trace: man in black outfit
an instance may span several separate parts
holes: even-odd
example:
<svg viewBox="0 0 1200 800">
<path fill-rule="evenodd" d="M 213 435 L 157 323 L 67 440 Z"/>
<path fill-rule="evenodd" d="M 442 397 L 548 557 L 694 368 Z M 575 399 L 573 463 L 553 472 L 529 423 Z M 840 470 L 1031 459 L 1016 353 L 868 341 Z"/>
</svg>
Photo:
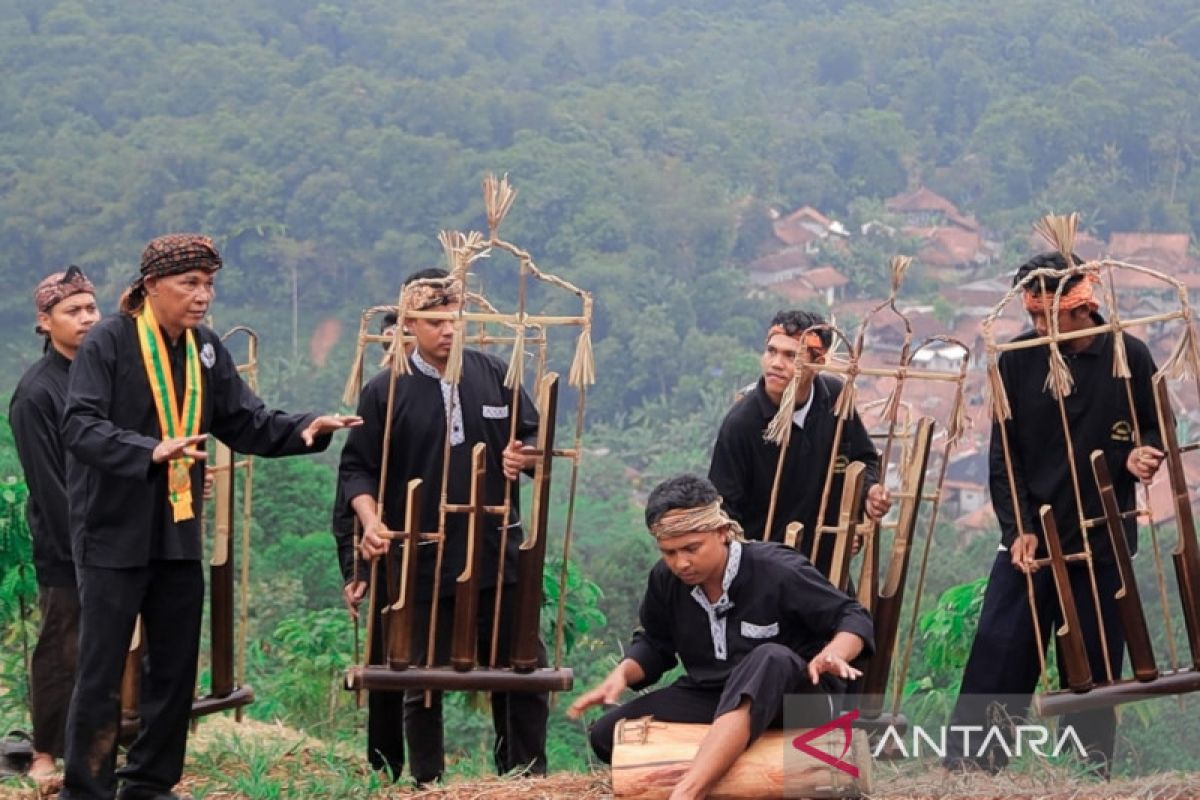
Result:
<svg viewBox="0 0 1200 800">
<path fill-rule="evenodd" d="M 63 428 L 66 447 L 70 525 L 81 607 L 78 676 L 68 718 L 64 800 L 108 800 L 116 794 L 115 752 L 120 718 L 120 684 L 127 650 L 139 613 L 144 625 L 146 653 L 141 690 L 141 728 L 120 771 L 122 800 L 169 800 L 182 772 L 195 683 L 204 587 L 199 523 L 204 452 L 201 447 L 209 432 L 239 452 L 269 457 L 324 450 L 334 430 L 359 423 L 355 417 L 292 415 L 267 409 L 238 376 L 235 363 L 215 332 L 201 324 L 213 297 L 214 274 L 223 264 L 210 238 L 176 233 L 151 240 L 142 254 L 140 275 L 122 297 L 119 314 L 94 326 L 72 364 Z"/>
<path fill-rule="evenodd" d="M 723 421 L 715 443 L 708 476 L 720 493 L 727 513 L 743 527 L 749 540 L 762 539 L 780 452 L 780 445 L 764 440 L 764 431 L 778 410 L 783 393 L 794 377 L 796 357 L 807 363 L 822 363 L 832 338 L 820 315 L 796 310 L 778 312 L 769 325 L 761 361 L 764 376 L 735 403 Z M 771 529 L 766 539 L 783 543 L 787 524 L 800 521 L 804 528 L 796 546 L 805 556 L 810 556 L 829 460 L 835 458 L 835 473 L 823 523 L 836 524 L 843 474 L 850 461 L 864 462 L 865 510 L 874 519 L 881 519 L 890 508 L 890 495 L 880 481 L 878 453 L 857 413 L 845 421 L 836 456 L 832 453 L 837 419 L 833 409 L 844 382 L 830 374 L 807 371 L 801 377 L 796 397 L 796 407 Z M 827 575 L 834 544 L 832 537 L 824 537 L 815 565 Z"/>
<path fill-rule="evenodd" d="M 423 479 L 422 531 L 437 531 L 447 429 L 450 437 L 447 503 L 469 502 L 472 447 L 479 442 L 486 443 L 485 505 L 502 506 L 510 485 L 529 464 L 523 448 L 535 439 L 538 416 L 529 395 L 521 392 L 515 442 L 509 440 L 514 393 L 503 384 L 508 366 L 491 355 L 464 348 L 461 379 L 456 385 L 444 378 L 453 341 L 453 321 L 409 318 L 402 322 L 417 344 L 407 355 L 409 373 L 396 376 L 384 510 L 376 509 L 383 458 L 383 436 L 392 372 L 386 369 L 365 385 L 358 410 L 365 423 L 348 438 L 339 469 L 341 491 L 360 521 L 364 561 L 386 554 L 389 544 L 380 534 L 404 524 L 408 480 Z M 514 490 L 510 520 L 486 514 L 477 625 L 480 661 L 489 656 L 498 568 L 504 559 L 497 665 L 507 665 L 514 610 L 517 552 L 522 539 L 519 506 Z M 495 764 L 500 774 L 519 769 L 544 775 L 548 694 L 539 692 L 491 692 Z M 428 707 L 423 690 L 404 694 L 404 724 L 412 778 L 421 785 L 439 779 L 444 769 L 444 746 L 441 692 L 431 692 Z M 466 514 L 447 514 L 433 664 L 447 665 L 454 614 L 454 583 L 466 561 Z M 462 288 L 442 270 L 426 270 L 408 277 L 403 295 L 406 310 L 456 311 L 462 301 Z M 412 650 L 414 663 L 426 664 L 429 619 L 437 567 L 435 545 L 419 547 L 417 592 Z M 382 761 L 395 774 L 403 764 L 404 750 L 398 742 L 398 720 L 372 713 L 368 732 L 373 766 Z M 500 530 L 508 525 L 505 552 L 500 552 Z M 540 649 L 540 665 L 545 666 L 545 648 Z"/>
<path fill-rule="evenodd" d="M 92 284 L 75 265 L 50 275 L 40 282 L 34 294 L 38 333 L 45 337 L 44 356 L 24 373 L 12 397 L 9 411 L 14 440 L 29 491 L 27 517 L 32 538 L 42 627 L 31 660 L 30 690 L 34 756 L 28 774 L 47 787 L 55 780 L 55 759 L 64 756 L 67 712 L 74 685 L 77 653 L 79 605 L 67 515 L 65 455 L 60 429 L 71 363 L 86 334 L 100 317 Z"/>
<path fill-rule="evenodd" d="M 674 789 L 672 800 L 705 796 L 736 759 L 766 728 L 781 724 L 785 694 L 820 692 L 838 696 L 860 672 L 849 663 L 873 650 L 873 625 L 865 608 L 829 583 L 802 554 L 775 542 L 743 541 L 740 526 L 723 511 L 715 486 L 699 476 L 685 474 L 663 481 L 648 496 L 644 518 L 663 558 L 651 570 L 639 614 L 641 624 L 625 657 L 600 685 L 578 697 L 567 713 L 576 718 L 592 705 L 616 703 L 625 688 L 637 690 L 653 684 L 680 660 L 686 674 L 669 686 L 635 698 L 603 715 L 591 728 L 590 744 L 600 759 L 610 763 L 617 721 L 650 715 L 658 721 L 712 724 L 690 768 Z"/>
<path fill-rule="evenodd" d="M 990 493 L 1003 536 L 992 566 L 978 626 L 950 725 L 986 725 L 991 697 L 1008 695 L 1022 698 L 1004 709 L 1011 718 L 1024 717 L 1040 671 L 1039 651 L 1063 619 L 1050 569 L 1038 569 L 1034 562 L 1047 556 L 1038 509 L 1050 503 L 1065 555 L 1085 549 L 1058 402 L 1047 388 L 1050 349 L 1045 345 L 1002 352 L 998 364 L 1012 416 L 1005 424 L 1011 458 L 1015 494 L 1010 486 L 999 422 L 993 424 L 990 449 Z M 1163 458 L 1151 382 L 1156 367 L 1144 342 L 1122 331 L 1135 408 L 1130 409 L 1124 380 L 1113 376 L 1113 333 L 1105 332 L 1060 343 L 1074 386 L 1065 403 L 1085 517 L 1101 518 L 1103 511 L 1089 460 L 1092 450 L 1104 451 L 1121 511 L 1135 509 L 1135 482 L 1151 480 Z M 1124 638 L 1114 597 L 1122 584 L 1113 560 L 1107 527 L 1091 528 L 1090 541 L 1110 663 L 1105 664 L 1087 567 L 1082 561 L 1067 564 L 1092 676 L 1121 676 Z M 1108 775 L 1114 750 L 1115 714 L 1111 708 L 1064 715 L 1063 723 L 1074 728 L 1100 775 Z M 1060 334 L 1104 324 L 1093 294 L 1097 276 L 1089 273 L 1072 275 L 1063 288 L 1057 320 Z M 1008 755 L 998 745 L 981 754 L 986 728 L 963 746 L 963 737 L 952 736 L 944 764 L 949 768 L 1002 769 Z M 1024 302 L 1034 327 L 1014 341 L 1048 335 L 1054 295 L 1061 277 L 1035 278 L 1024 291 Z M 1037 269 L 1067 270 L 1065 258 L 1056 253 L 1039 255 L 1022 265 L 1013 277 L 1015 286 Z M 1026 573 L 1031 572 L 1042 641 L 1037 640 L 1029 606 Z M 1137 547 L 1136 518 L 1125 517 L 1125 533 L 1131 554 Z M 1132 435 L 1135 414 L 1145 444 L 1135 448 Z"/>
</svg>

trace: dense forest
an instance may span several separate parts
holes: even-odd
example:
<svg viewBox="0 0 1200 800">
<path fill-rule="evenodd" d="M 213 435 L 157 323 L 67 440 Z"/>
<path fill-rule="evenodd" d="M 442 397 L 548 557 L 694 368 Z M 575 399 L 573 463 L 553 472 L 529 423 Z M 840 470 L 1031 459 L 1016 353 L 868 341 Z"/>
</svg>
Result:
<svg viewBox="0 0 1200 800">
<path fill-rule="evenodd" d="M 1087 230 L 1200 232 L 1200 8 L 1187 0 L 1063 0 L 780 1 L 554 0 L 190 0 L 0 0 L 0 398 L 38 354 L 29 294 L 41 275 L 72 262 L 96 280 L 106 312 L 135 272 L 141 246 L 159 233 L 193 229 L 213 236 L 226 259 L 214 312 L 216 328 L 253 325 L 263 341 L 262 395 L 282 407 L 334 409 L 347 372 L 360 308 L 394 299 L 404 274 L 442 261 L 437 231 L 485 228 L 478 181 L 489 171 L 508 174 L 520 193 L 503 231 L 543 267 L 595 293 L 597 385 L 590 391 L 574 556 L 573 652 L 583 685 L 602 674 L 632 626 L 646 570 L 656 556 L 641 524 L 639 497 L 660 478 L 677 470 L 705 470 L 713 436 L 733 390 L 755 377 L 763 322 L 783 301 L 749 293 L 744 266 L 770 246 L 772 214 L 810 205 L 853 226 L 887 217 L 883 199 L 924 184 L 978 218 L 1004 244 L 997 275 L 1027 252 L 1029 224 L 1045 211 L 1080 210 Z M 354 730 L 353 699 L 336 689 L 336 675 L 353 654 L 328 527 L 335 453 L 261 466 L 256 491 L 252 680 L 261 698 L 250 713 L 340 735 Z M 0 559 L 0 723 L 20 719 L 20 570 L 20 471 L 6 430 L 0 444 L 3 555 Z M 949 615 L 930 617 L 926 671 L 910 677 L 926 690 L 952 688 L 971 631 L 968 610 L 979 606 L 977 583 L 950 595 Z M 944 524 L 928 590 L 934 594 L 985 573 L 991 540 L 966 541 Z M 863 237 L 837 258 L 852 295 L 877 295 L 888 286 L 886 259 L 908 243 Z M 554 766 L 583 765 L 582 732 L 555 715 Z M 316 325 L 328 319 L 344 328 L 329 358 L 316 357 L 308 345 Z M 486 742 L 486 721 L 465 702 L 456 711 L 464 738 Z M 915 265 L 904 297 L 932 303 L 939 287 Z M 487 289 L 511 297 L 515 287 L 498 273 Z M 1131 713 L 1123 731 L 1150 739 Z"/>
</svg>

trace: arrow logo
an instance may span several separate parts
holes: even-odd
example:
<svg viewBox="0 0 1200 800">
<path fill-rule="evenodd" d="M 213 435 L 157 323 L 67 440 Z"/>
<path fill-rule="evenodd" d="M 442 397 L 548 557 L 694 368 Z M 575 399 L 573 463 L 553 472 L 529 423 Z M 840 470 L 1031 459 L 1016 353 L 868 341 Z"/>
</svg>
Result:
<svg viewBox="0 0 1200 800">
<path fill-rule="evenodd" d="M 854 765 L 842 760 L 850 749 L 852 736 L 852 723 L 859 718 L 859 712 L 856 708 L 817 728 L 812 729 L 796 737 L 791 744 L 794 748 L 824 763 L 848 774 L 854 778 L 859 778 L 859 769 Z M 844 737 L 843 750 L 837 758 L 828 753 L 809 744 L 812 740 L 816 739 L 833 730 L 842 730 Z"/>
</svg>

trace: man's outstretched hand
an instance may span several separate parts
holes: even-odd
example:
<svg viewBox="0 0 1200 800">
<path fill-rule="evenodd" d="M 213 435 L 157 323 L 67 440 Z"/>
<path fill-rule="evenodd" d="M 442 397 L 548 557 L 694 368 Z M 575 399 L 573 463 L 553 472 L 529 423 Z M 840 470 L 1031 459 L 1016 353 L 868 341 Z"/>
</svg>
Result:
<svg viewBox="0 0 1200 800">
<path fill-rule="evenodd" d="M 356 427 L 362 424 L 363 420 L 360 416 L 336 414 L 332 415 L 322 415 L 315 418 L 301 433 L 301 437 L 307 446 L 311 447 L 316 437 L 333 432 L 340 429 Z"/>
</svg>

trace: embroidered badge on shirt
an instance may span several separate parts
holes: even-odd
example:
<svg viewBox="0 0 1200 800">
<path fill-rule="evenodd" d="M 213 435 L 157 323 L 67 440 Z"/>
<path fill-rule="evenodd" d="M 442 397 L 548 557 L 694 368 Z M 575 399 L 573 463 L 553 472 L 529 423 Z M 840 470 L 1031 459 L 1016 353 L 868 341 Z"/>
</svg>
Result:
<svg viewBox="0 0 1200 800">
<path fill-rule="evenodd" d="M 745 621 L 740 622 L 741 635 L 745 638 L 756 639 L 762 639 L 771 638 L 777 636 L 779 632 L 779 626 L 778 622 L 767 625 L 759 625 Z"/>
<path fill-rule="evenodd" d="M 485 419 L 507 419 L 509 416 L 509 406 L 498 406 L 482 405 L 482 414 Z"/>
<path fill-rule="evenodd" d="M 215 365 L 215 351 L 211 343 L 205 343 L 200 350 L 199 358 L 204 367 L 211 368 Z"/>
</svg>

